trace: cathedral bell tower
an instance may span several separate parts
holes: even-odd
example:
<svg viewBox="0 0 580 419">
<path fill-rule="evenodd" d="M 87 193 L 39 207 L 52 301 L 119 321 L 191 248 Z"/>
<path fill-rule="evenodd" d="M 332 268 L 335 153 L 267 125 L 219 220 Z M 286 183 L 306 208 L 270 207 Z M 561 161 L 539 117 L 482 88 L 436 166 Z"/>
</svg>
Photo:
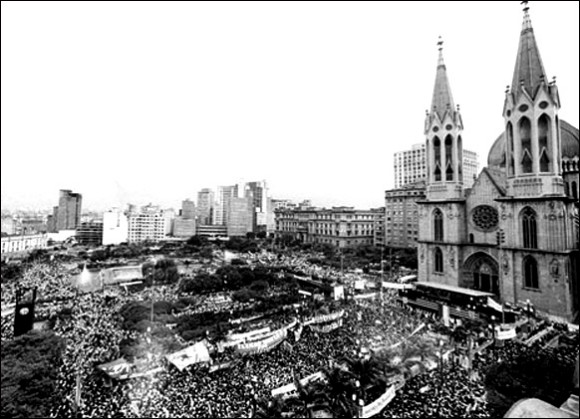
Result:
<svg viewBox="0 0 580 419">
<path fill-rule="evenodd" d="M 439 50 L 439 55 L 431 108 L 426 114 L 425 126 L 427 165 L 427 200 L 438 200 L 463 199 L 463 175 L 462 171 L 463 155 L 462 137 L 463 123 L 459 110 L 459 106 L 455 106 L 452 95 L 443 58 L 443 41 L 439 38 L 438 46 Z"/>
<path fill-rule="evenodd" d="M 503 112 L 505 131 L 505 140 L 506 171 L 508 179 L 508 195 L 515 197 L 534 197 L 564 195 L 565 190 L 561 172 L 560 122 L 558 116 L 560 102 L 555 79 L 548 83 L 533 30 L 527 3 L 525 1 L 524 16 L 511 88 L 506 89 L 506 95 Z"/>
</svg>

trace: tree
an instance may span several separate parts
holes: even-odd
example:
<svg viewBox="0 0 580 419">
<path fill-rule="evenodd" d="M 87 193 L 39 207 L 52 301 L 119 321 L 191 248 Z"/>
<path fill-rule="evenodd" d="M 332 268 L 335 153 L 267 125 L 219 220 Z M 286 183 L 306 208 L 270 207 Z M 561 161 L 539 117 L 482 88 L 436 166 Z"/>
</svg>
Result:
<svg viewBox="0 0 580 419">
<path fill-rule="evenodd" d="M 285 404 L 282 399 L 281 396 L 277 396 L 267 402 L 263 399 L 257 402 L 256 411 L 254 415 L 255 418 L 261 418 L 265 419 L 276 418 L 282 418 L 285 410 Z"/>
<path fill-rule="evenodd" d="M 325 369 L 324 373 L 327 381 L 326 388 L 330 403 L 330 407 L 333 417 L 338 418 L 350 418 L 355 416 L 358 406 L 354 404 L 351 397 L 355 390 L 355 386 L 353 385 L 352 378 L 347 372 L 342 369 L 337 367 Z"/>
<path fill-rule="evenodd" d="M 296 375 L 294 377 L 294 383 L 296 387 L 298 395 L 298 399 L 301 405 L 298 411 L 299 417 L 306 418 L 312 418 L 313 411 L 313 407 L 328 407 L 328 396 L 325 390 L 325 387 L 323 383 L 319 381 L 315 381 L 311 382 L 306 385 L 302 385 L 302 384 Z"/>
<path fill-rule="evenodd" d="M 65 345 L 64 340 L 51 332 L 40 332 L 32 331 L 13 340 L 2 343 L 1 360 L 1 416 L 15 418 L 48 417 L 53 404 L 61 399 L 57 391 L 57 381 L 58 371 L 62 362 L 62 355 Z"/>
</svg>

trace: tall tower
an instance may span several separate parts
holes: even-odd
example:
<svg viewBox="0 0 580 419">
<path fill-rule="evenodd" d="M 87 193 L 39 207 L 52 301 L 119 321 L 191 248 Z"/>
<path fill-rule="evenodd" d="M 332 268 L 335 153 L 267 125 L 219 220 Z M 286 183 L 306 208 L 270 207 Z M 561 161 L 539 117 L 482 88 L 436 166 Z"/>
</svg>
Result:
<svg viewBox="0 0 580 419">
<path fill-rule="evenodd" d="M 439 38 L 439 55 L 431 108 L 426 114 L 425 128 L 427 155 L 427 200 L 434 200 L 463 199 L 463 172 L 462 168 L 463 150 L 461 134 L 463 130 L 463 124 L 459 109 L 454 103 L 443 57 L 443 41 Z"/>
<path fill-rule="evenodd" d="M 532 26 L 527 1 L 524 8 L 524 15 L 511 88 L 507 88 L 503 112 L 506 141 L 506 164 L 508 180 L 508 195 L 516 197 L 536 197 L 548 195 L 563 195 L 565 191 L 561 173 L 560 123 L 558 116 L 560 101 L 555 79 L 548 83 Z"/>
</svg>

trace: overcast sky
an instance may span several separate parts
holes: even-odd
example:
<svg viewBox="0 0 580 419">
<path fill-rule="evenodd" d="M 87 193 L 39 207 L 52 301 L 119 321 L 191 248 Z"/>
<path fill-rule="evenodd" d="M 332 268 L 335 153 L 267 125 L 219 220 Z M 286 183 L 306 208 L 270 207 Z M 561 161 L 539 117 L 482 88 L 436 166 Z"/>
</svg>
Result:
<svg viewBox="0 0 580 419">
<path fill-rule="evenodd" d="M 190 2 L 137 3 L 1 2 L 1 199 L 3 208 L 28 207 L 49 208 L 58 203 L 58 189 L 67 188 L 83 194 L 83 208 L 104 209 L 129 202 L 140 204 L 151 202 L 178 207 L 182 199 L 195 196 L 199 188 L 265 179 L 274 198 L 311 199 L 318 205 L 347 205 L 366 208 L 384 205 L 384 190 L 394 187 L 393 153 L 423 142 L 424 110 L 430 107 L 437 60 L 437 37 L 443 36 L 445 59 L 455 102 L 460 105 L 465 127 L 464 148 L 478 152 L 483 168 L 490 147 L 503 128 L 502 111 L 505 87 L 511 83 L 523 13 L 519 2 L 469 2 L 242 3 Z M 579 2 L 530 2 L 530 14 L 548 78 L 556 75 L 562 103 L 560 117 L 579 127 Z"/>
</svg>

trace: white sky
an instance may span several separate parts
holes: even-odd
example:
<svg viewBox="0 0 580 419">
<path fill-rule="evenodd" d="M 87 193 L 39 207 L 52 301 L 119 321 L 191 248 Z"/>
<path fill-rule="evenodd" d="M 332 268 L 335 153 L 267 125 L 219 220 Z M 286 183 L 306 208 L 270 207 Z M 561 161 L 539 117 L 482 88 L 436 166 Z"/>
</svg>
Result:
<svg viewBox="0 0 580 419">
<path fill-rule="evenodd" d="M 511 82 L 522 19 L 520 2 L 469 2 L 267 3 L 141 3 L 1 2 L 1 207 L 49 208 L 58 203 L 58 189 L 67 188 L 83 194 L 83 208 L 104 209 L 128 202 L 140 204 L 151 202 L 177 207 L 203 187 L 232 184 L 240 180 L 267 180 L 273 198 L 312 199 L 315 205 L 352 205 L 363 209 L 383 205 L 384 190 L 394 187 L 393 153 L 423 141 L 424 110 L 430 107 L 437 60 L 437 37 L 444 36 L 444 54 L 455 102 L 460 104 L 465 126 L 464 147 L 478 152 L 483 168 L 490 146 L 503 129 L 502 110 L 505 86 Z M 556 75 L 562 102 L 560 117 L 579 127 L 579 1 L 530 2 L 531 18 L 548 78 Z"/>
</svg>

